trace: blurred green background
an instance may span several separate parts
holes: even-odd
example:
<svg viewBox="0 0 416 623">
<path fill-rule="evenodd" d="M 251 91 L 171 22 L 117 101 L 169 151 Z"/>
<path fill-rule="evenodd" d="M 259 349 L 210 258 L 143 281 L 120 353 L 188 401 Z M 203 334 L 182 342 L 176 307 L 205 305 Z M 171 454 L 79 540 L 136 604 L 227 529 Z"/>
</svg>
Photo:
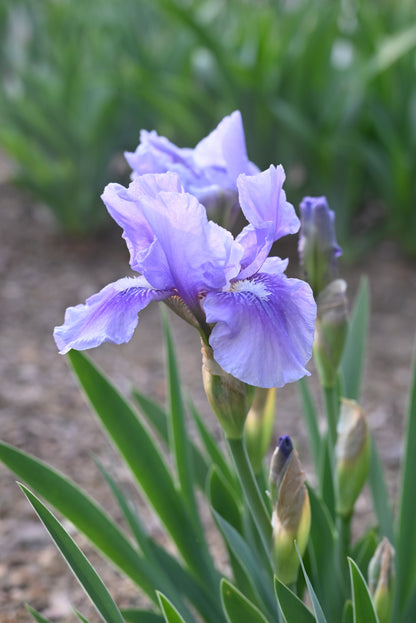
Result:
<svg viewBox="0 0 416 623">
<path fill-rule="evenodd" d="M 0 100 L 0 147 L 16 164 L 15 181 L 51 208 L 66 232 L 85 234 L 97 230 L 108 222 L 99 196 L 108 181 L 128 181 L 129 172 L 123 161 L 122 151 L 136 149 L 140 128 L 154 129 L 180 146 L 192 146 L 216 126 L 223 116 L 241 109 L 250 159 L 261 168 L 281 162 L 287 171 L 287 196 L 296 206 L 304 195 L 326 195 L 337 216 L 338 238 L 355 254 L 383 237 L 393 237 L 407 253 L 416 255 L 416 6 L 414 0 L 177 0 L 0 0 L 0 69 L 2 81 Z"/>
</svg>

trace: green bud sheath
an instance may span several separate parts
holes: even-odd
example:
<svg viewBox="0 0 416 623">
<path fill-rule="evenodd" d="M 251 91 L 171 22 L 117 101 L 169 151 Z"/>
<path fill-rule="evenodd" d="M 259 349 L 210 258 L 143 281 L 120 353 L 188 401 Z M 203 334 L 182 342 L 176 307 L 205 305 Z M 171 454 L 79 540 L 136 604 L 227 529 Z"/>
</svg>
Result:
<svg viewBox="0 0 416 623">
<path fill-rule="evenodd" d="M 380 623 L 389 623 L 391 616 L 393 601 L 395 574 L 395 551 L 388 539 L 384 537 L 378 546 L 369 564 L 368 572 L 369 588 L 377 614 Z"/>
<path fill-rule="evenodd" d="M 346 292 L 347 286 L 345 280 L 337 279 L 329 284 L 320 294 L 317 299 L 317 313 L 315 339 L 313 348 L 314 358 L 322 387 L 335 387 L 338 368 L 341 360 L 348 328 L 348 317 Z"/>
<path fill-rule="evenodd" d="M 296 451 L 293 448 L 285 458 L 285 451 L 278 448 L 273 457 L 270 473 L 270 484 L 274 506 L 272 521 L 273 532 L 272 543 L 272 555 L 276 576 L 287 585 L 293 584 L 297 578 L 300 562 L 295 546 L 295 541 L 302 557 L 306 547 L 310 532 L 311 514 L 309 496 L 304 482 L 305 476 Z M 287 438 L 280 438 L 284 442 Z"/>
<path fill-rule="evenodd" d="M 252 388 L 248 385 L 225 372 L 214 359 L 212 349 L 204 343 L 201 349 L 203 361 L 202 370 L 204 388 L 209 402 L 228 439 L 241 439 L 243 436 L 244 427 L 252 396 Z"/>
<path fill-rule="evenodd" d="M 370 442 L 366 416 L 364 412 L 355 401 L 342 399 L 340 416 L 337 429 L 338 436 L 335 448 L 336 466 L 336 489 L 337 505 L 336 509 L 338 514 L 344 517 L 348 517 L 352 514 L 356 500 L 362 489 L 368 475 L 370 456 Z"/>
<path fill-rule="evenodd" d="M 276 388 L 256 388 L 254 395 L 253 402 L 248 414 L 245 424 L 244 431 L 244 436 L 248 454 L 255 474 L 259 474 L 262 468 L 262 462 L 270 443 L 273 431 L 273 426 L 275 414 L 276 392 Z"/>
</svg>

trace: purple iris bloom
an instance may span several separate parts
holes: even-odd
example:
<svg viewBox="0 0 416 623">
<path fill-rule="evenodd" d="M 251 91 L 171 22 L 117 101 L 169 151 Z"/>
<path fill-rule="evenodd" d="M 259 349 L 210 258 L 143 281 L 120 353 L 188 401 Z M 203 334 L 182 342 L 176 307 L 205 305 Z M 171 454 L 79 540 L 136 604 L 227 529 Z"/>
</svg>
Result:
<svg viewBox="0 0 416 623">
<path fill-rule="evenodd" d="M 130 253 L 130 266 L 139 276 L 121 279 L 107 286 L 87 300 L 86 304 L 68 308 L 63 325 L 55 328 L 54 337 L 61 354 L 73 348 L 81 350 L 97 346 L 105 341 L 120 343 L 129 341 L 138 322 L 138 313 L 152 301 L 180 302 L 195 321 L 205 342 L 211 345 L 216 362 L 227 372 L 250 385 L 265 387 L 281 386 L 308 374 L 305 365 L 311 356 L 316 308 L 311 289 L 305 281 L 285 277 L 287 261 L 268 256 L 274 241 L 299 229 L 299 220 L 282 187 L 285 176 L 282 166 L 271 166 L 268 170 L 251 176 L 240 175 L 237 182 L 239 202 L 248 223 L 236 239 L 228 231 L 207 218 L 206 210 L 195 197 L 185 191 L 177 174 L 172 172 L 143 175 L 135 178 L 127 188 L 117 184 L 108 184 L 102 196 L 109 213 L 121 227 Z"/>
<path fill-rule="evenodd" d="M 337 277 L 337 259 L 342 253 L 341 247 L 337 244 L 335 232 L 335 213 L 330 209 L 325 196 L 320 197 L 305 197 L 300 204 L 301 227 L 299 241 L 299 250 L 300 260 L 305 272 L 305 276 L 311 285 L 316 296 L 327 284 Z"/>
<path fill-rule="evenodd" d="M 132 178 L 148 173 L 160 173 L 172 171 L 177 173 L 185 190 L 195 196 L 209 211 L 218 208 L 238 208 L 237 179 L 240 174 L 252 175 L 259 172 L 259 168 L 248 160 L 241 114 L 238 110 L 223 119 L 214 131 L 198 143 L 194 149 L 177 147 L 166 138 L 160 136 L 154 131 L 150 132 L 142 130 L 140 136 L 140 143 L 135 152 L 125 152 L 125 158 L 133 170 Z"/>
</svg>

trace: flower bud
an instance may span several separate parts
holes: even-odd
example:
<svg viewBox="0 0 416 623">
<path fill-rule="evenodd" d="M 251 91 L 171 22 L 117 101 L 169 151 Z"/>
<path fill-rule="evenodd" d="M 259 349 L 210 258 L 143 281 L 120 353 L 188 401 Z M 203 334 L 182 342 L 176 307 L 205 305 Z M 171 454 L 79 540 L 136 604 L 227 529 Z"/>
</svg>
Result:
<svg viewBox="0 0 416 623">
<path fill-rule="evenodd" d="M 336 241 L 334 225 L 334 212 L 330 210 L 325 197 L 305 197 L 300 204 L 300 215 L 301 225 L 299 243 L 299 251 L 300 261 L 305 274 L 305 278 L 311 286 L 315 297 L 319 294 L 327 284 L 336 278 L 337 274 L 336 260 L 343 253 Z"/>
<path fill-rule="evenodd" d="M 369 588 L 378 618 L 379 623 L 389 623 L 391 615 L 395 577 L 395 563 L 394 565 L 395 551 L 388 539 L 384 537 L 378 546 L 369 564 L 368 573 Z"/>
<path fill-rule="evenodd" d="M 212 349 L 204 343 L 201 349 L 203 361 L 202 372 L 204 388 L 209 402 L 223 429 L 227 438 L 232 439 L 240 439 L 243 435 L 244 427 L 252 396 L 252 387 L 237 379 L 224 371 L 214 359 Z"/>
<path fill-rule="evenodd" d="M 336 480 L 337 514 L 347 518 L 352 514 L 355 503 L 368 475 L 370 456 L 370 442 L 366 416 L 364 412 L 355 401 L 342 399 L 340 415 L 337 429 L 338 436 L 335 448 L 336 468 Z"/>
<path fill-rule="evenodd" d="M 310 531 L 311 514 L 309 497 L 305 483 L 305 476 L 299 460 L 297 452 L 293 448 L 292 442 L 288 436 L 280 437 L 278 446 L 273 455 L 271 463 L 269 481 L 273 506 L 272 524 L 273 528 L 272 547 L 272 555 L 276 574 L 280 581 L 286 584 L 291 584 L 296 581 L 300 562 L 295 546 L 295 540 L 301 557 L 305 551 Z"/>
<path fill-rule="evenodd" d="M 244 434 L 247 450 L 254 473 L 256 474 L 260 473 L 262 466 L 262 462 L 270 443 L 273 430 L 273 426 L 275 410 L 275 398 L 276 392 L 275 388 L 256 388 L 254 395 L 253 402 L 247 417 L 244 429 Z"/>
<path fill-rule="evenodd" d="M 317 316 L 315 328 L 315 336 L 313 350 L 315 362 L 321 383 L 323 387 L 335 387 L 338 368 L 341 360 L 348 329 L 348 315 L 346 291 L 347 285 L 343 279 L 337 279 L 329 284 L 322 290 L 317 299 Z"/>
</svg>

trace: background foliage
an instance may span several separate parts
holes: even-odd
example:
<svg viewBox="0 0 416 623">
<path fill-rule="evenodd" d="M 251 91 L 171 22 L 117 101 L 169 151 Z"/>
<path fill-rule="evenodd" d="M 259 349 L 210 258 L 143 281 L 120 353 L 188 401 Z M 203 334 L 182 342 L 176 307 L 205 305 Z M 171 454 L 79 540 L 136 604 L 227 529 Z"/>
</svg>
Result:
<svg viewBox="0 0 416 623">
<path fill-rule="evenodd" d="M 394 235 L 408 252 L 416 253 L 416 186 L 414 180 L 416 152 L 416 87 L 415 72 L 416 20 L 413 0 L 345 1 L 329 3 L 324 0 L 122 0 L 117 3 L 93 0 L 86 4 L 78 0 L 16 0 L 0 6 L 1 55 L 0 66 L 4 87 L 0 101 L 0 146 L 17 162 L 17 181 L 50 207 L 68 232 L 87 232 L 102 226 L 105 213 L 98 198 L 106 182 L 129 177 L 120 155 L 122 149 L 135 149 L 141 128 L 155 129 L 178 144 L 192 146 L 236 108 L 242 111 L 250 158 L 262 167 L 281 162 L 288 173 L 287 193 L 295 204 L 303 194 L 326 194 L 336 213 L 341 242 L 353 237 L 355 250 L 382 235 Z"/>
</svg>

